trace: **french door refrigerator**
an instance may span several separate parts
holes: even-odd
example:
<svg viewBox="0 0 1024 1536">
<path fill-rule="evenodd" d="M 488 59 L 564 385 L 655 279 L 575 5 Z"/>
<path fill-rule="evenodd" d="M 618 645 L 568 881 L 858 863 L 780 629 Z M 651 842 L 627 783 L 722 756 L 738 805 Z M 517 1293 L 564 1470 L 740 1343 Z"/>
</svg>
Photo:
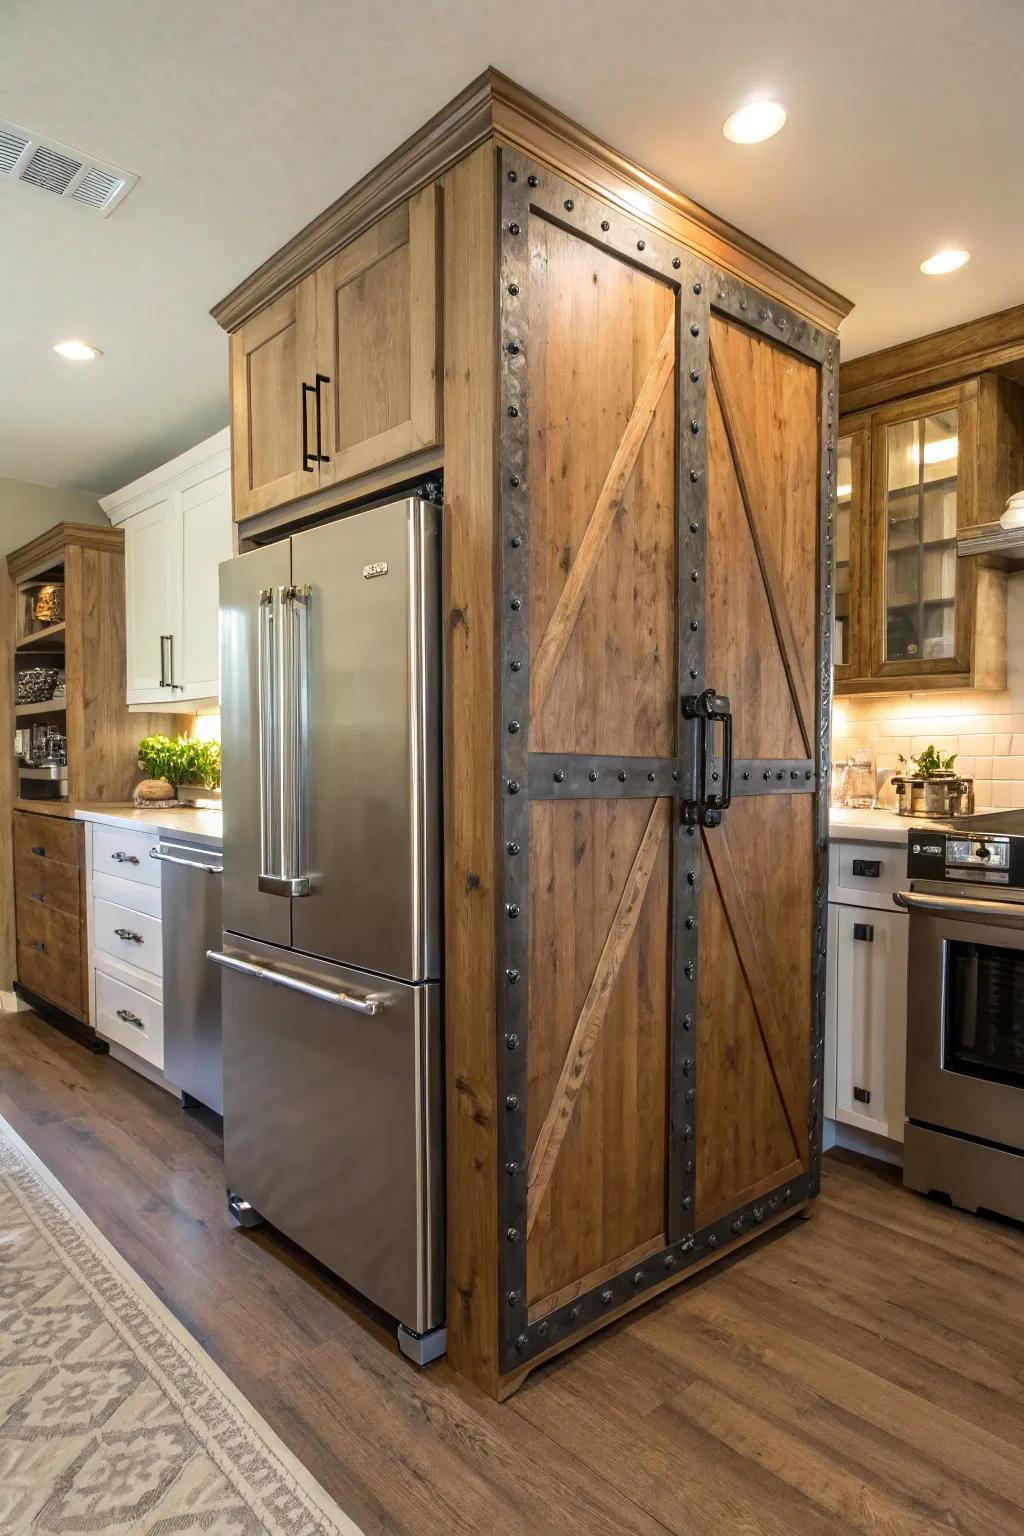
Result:
<svg viewBox="0 0 1024 1536">
<path fill-rule="evenodd" d="M 210 955 L 223 968 L 224 1146 L 229 1212 L 244 1225 L 267 1220 L 398 1321 L 400 1346 L 421 1363 L 444 1350 L 444 1263 L 441 1012 L 439 509 L 413 497 L 349 515 L 245 553 L 220 567 L 224 843 L 223 948 Z"/>
</svg>

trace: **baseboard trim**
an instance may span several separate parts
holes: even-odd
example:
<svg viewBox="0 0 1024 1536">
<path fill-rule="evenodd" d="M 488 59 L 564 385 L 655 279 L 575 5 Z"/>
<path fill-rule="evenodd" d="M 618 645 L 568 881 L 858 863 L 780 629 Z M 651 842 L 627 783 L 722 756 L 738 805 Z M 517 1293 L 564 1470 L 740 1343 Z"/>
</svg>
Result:
<svg viewBox="0 0 1024 1536">
<path fill-rule="evenodd" d="M 823 1152 L 835 1147 L 868 1156 L 901 1168 L 904 1159 L 902 1143 L 856 1127 L 850 1126 L 838 1121 L 825 1119 L 823 1130 Z"/>
</svg>

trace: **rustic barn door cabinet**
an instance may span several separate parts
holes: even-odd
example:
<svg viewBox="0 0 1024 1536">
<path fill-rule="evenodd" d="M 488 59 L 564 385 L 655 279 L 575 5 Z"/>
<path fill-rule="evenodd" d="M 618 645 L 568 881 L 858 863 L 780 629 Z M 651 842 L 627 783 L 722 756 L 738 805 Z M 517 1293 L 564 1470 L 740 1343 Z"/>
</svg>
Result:
<svg viewBox="0 0 1024 1536">
<path fill-rule="evenodd" d="M 491 71 L 449 109 L 448 161 L 435 161 L 442 216 L 443 422 L 446 654 L 444 737 L 449 1360 L 493 1395 L 506 1396 L 539 1361 L 804 1207 L 819 1187 L 838 325 L 846 304 Z M 270 300 L 276 279 L 266 267 L 251 281 Z M 443 138 L 436 118 L 425 132 L 436 156 Z M 228 320 L 245 312 L 238 294 L 225 301 Z"/>
</svg>

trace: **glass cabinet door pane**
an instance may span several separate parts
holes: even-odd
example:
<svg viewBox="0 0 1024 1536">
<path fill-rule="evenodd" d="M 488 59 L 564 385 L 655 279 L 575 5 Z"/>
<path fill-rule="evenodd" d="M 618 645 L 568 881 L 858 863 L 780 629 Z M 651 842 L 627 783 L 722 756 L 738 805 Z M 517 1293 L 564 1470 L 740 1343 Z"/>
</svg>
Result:
<svg viewBox="0 0 1024 1536">
<path fill-rule="evenodd" d="M 836 666 L 846 665 L 851 661 L 850 644 L 850 547 L 855 488 L 853 482 L 853 438 L 848 436 L 839 439 L 837 445 L 835 591 L 834 662 Z"/>
<path fill-rule="evenodd" d="M 886 475 L 885 659 L 891 661 L 930 661 L 955 655 L 955 609 L 958 435 L 956 407 L 945 411 L 887 427 Z"/>
</svg>

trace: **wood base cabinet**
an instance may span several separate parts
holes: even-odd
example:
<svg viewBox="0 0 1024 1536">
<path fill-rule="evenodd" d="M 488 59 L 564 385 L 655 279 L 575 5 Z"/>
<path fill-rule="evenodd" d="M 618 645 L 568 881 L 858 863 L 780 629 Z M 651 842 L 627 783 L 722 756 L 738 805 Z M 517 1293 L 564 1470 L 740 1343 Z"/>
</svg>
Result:
<svg viewBox="0 0 1024 1536">
<path fill-rule="evenodd" d="M 341 508 L 361 474 L 385 464 L 395 486 L 427 444 L 443 444 L 445 1025 L 449 1361 L 488 1393 L 505 1397 L 541 1361 L 781 1222 L 817 1193 L 820 1161 L 838 319 L 848 306 L 491 70 L 217 308 L 233 331 L 236 516 L 256 509 L 251 409 L 255 332 L 282 336 L 262 387 L 297 401 L 302 330 L 287 292 L 317 280 L 315 397 L 318 499 L 305 499 L 301 516 Z M 274 445 L 260 505 L 280 494 L 272 480 L 299 467 Z"/>
<path fill-rule="evenodd" d="M 16 978 L 23 987 L 83 1023 L 90 1019 L 87 979 L 86 888 L 82 824 L 50 815 L 15 812 L 13 829 L 17 954 Z"/>
</svg>

